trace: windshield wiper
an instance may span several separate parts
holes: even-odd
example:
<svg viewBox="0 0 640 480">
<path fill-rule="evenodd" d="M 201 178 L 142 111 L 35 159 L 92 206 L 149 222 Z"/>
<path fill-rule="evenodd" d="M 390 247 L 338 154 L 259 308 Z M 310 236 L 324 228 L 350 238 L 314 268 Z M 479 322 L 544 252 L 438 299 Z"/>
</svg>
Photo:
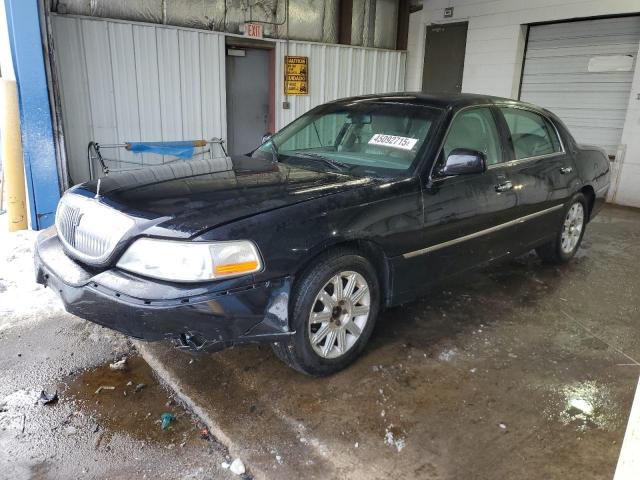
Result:
<svg viewBox="0 0 640 480">
<path fill-rule="evenodd" d="M 321 161 L 333 168 L 335 170 L 341 171 L 345 170 L 349 171 L 353 166 L 339 161 L 328 158 L 318 154 L 313 153 L 301 152 L 303 153 L 296 152 L 293 157 L 307 158 Z"/>
</svg>

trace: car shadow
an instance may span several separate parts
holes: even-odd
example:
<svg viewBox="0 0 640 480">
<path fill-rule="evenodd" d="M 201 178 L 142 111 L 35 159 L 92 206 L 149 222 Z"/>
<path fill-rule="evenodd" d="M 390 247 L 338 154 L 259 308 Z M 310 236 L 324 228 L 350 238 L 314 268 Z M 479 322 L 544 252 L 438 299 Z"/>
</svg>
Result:
<svg viewBox="0 0 640 480">
<path fill-rule="evenodd" d="M 571 281 L 572 273 L 583 273 L 588 267 L 587 258 L 583 255 L 573 259 L 570 263 L 559 266 L 542 263 L 533 251 L 522 256 L 502 262 L 486 268 L 468 272 L 451 278 L 427 290 L 422 298 L 406 304 L 387 309 L 380 314 L 376 327 L 365 352 L 367 356 L 393 342 L 403 341 L 406 345 L 434 351 L 441 350 L 443 344 L 455 343 L 455 337 L 499 322 L 506 318 L 513 322 L 519 310 L 539 311 L 548 299 L 558 297 L 557 290 Z"/>
</svg>

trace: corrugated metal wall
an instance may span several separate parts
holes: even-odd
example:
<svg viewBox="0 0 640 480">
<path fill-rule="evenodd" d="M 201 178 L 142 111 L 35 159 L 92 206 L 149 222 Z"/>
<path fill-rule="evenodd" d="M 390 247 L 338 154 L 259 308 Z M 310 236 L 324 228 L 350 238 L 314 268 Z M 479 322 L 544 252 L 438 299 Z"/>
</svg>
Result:
<svg viewBox="0 0 640 480">
<path fill-rule="evenodd" d="M 88 142 L 92 140 L 105 144 L 140 140 L 153 141 L 221 137 L 226 138 L 225 56 L 224 35 L 208 32 L 199 32 L 175 28 L 52 15 L 56 68 L 60 89 L 66 148 L 70 175 L 74 183 L 89 179 L 89 173 L 86 159 Z M 127 161 L 134 159 L 133 154 L 121 151 L 105 151 L 105 156 Z M 163 159 L 154 155 L 142 156 L 144 163 L 157 163 Z"/>
<path fill-rule="evenodd" d="M 52 15 L 55 65 L 60 87 L 64 131 L 69 170 L 73 182 L 78 183 L 89 178 L 87 163 L 87 143 L 92 140 L 105 144 L 140 140 L 149 141 L 220 137 L 226 140 L 225 38 L 223 34 L 165 26 L 71 16 Z M 292 108 L 284 110 L 281 103 L 285 100 L 283 89 L 285 41 L 279 40 L 276 44 L 276 128 L 280 128 L 316 105 L 339 98 L 362 94 L 402 91 L 404 87 L 406 53 L 397 51 L 293 41 L 289 42 L 289 55 L 309 56 L 309 96 L 287 97 Z M 138 158 L 122 150 L 116 159 L 127 161 Z M 152 155 L 142 157 L 145 163 L 158 163 L 162 158 Z"/>
<path fill-rule="evenodd" d="M 568 22 L 536 26 L 530 28 L 521 87 L 521 99 L 546 107 L 562 118 L 578 141 L 602 146 L 611 154 L 615 154 L 620 143 L 625 120 L 640 37 L 640 16 Z M 610 62 L 610 66 L 602 65 Z"/>
<path fill-rule="evenodd" d="M 284 57 L 286 53 L 286 42 L 278 41 L 276 47 L 276 127 L 281 128 L 308 110 L 320 104 L 340 98 L 371 93 L 399 92 L 404 90 L 406 52 L 301 42 L 289 42 L 289 55 L 309 56 L 309 95 L 287 97 L 291 108 L 287 110 L 281 109 L 284 99 Z"/>
</svg>

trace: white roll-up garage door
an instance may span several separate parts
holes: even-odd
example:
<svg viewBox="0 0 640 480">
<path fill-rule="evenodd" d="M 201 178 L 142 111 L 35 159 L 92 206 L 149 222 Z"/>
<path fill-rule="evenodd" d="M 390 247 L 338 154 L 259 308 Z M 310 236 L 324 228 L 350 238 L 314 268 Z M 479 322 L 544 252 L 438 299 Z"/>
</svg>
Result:
<svg viewBox="0 0 640 480">
<path fill-rule="evenodd" d="M 640 16 L 614 18 L 568 22 L 534 26 L 530 27 L 524 65 L 520 98 L 547 108 L 557 114 L 567 125 L 578 142 L 603 146 L 610 155 L 615 155 L 620 143 L 631 87 L 633 74 L 640 41 Z"/>
</svg>

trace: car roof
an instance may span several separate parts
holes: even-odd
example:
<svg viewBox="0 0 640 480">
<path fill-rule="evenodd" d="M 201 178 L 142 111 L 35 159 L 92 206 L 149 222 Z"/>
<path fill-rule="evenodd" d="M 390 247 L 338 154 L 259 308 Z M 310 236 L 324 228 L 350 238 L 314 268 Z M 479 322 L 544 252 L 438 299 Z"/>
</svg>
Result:
<svg viewBox="0 0 640 480">
<path fill-rule="evenodd" d="M 328 103 L 347 105 L 354 102 L 391 103 L 397 104 L 402 103 L 409 105 L 415 105 L 445 109 L 455 109 L 455 110 L 469 106 L 480 104 L 508 103 L 528 106 L 539 109 L 539 107 L 510 99 L 506 98 L 480 94 L 458 93 L 427 94 L 423 92 L 398 92 L 394 93 L 377 94 L 358 96 L 339 99 Z"/>
</svg>

